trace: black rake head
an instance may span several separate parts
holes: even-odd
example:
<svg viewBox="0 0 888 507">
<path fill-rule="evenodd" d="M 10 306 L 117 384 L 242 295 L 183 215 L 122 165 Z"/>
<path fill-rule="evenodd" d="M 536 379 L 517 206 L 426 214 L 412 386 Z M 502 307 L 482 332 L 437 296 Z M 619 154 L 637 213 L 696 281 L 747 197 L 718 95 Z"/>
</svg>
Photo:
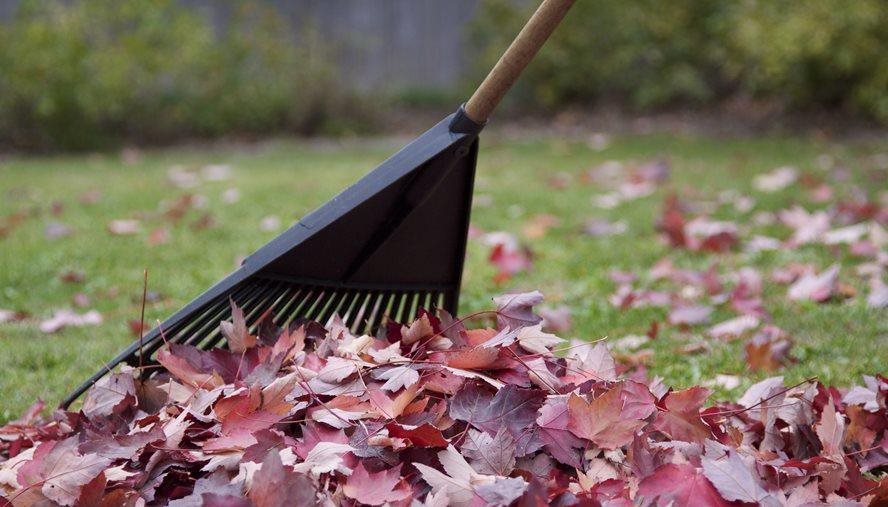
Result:
<svg viewBox="0 0 888 507">
<path fill-rule="evenodd" d="M 63 400 L 61 407 L 67 407 L 101 378 L 122 363 L 134 366 L 156 364 L 155 355 L 165 343 L 189 344 L 204 349 L 225 345 L 219 322 L 231 319 L 231 302 L 243 310 L 248 327 L 254 330 L 266 315 L 281 328 L 302 319 L 326 323 L 336 314 L 355 333 L 372 334 L 388 321 L 404 322 L 413 318 L 419 310 L 440 308 L 456 313 L 466 245 L 480 126 L 468 118 L 461 107 L 394 155 L 364 177 L 249 256 L 240 267 L 137 340 Z"/>
</svg>

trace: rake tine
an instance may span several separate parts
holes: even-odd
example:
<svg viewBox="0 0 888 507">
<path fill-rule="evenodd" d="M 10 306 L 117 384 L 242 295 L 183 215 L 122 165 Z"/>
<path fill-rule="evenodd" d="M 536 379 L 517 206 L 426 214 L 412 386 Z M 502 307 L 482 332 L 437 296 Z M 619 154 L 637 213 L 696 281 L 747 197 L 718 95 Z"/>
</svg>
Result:
<svg viewBox="0 0 888 507">
<path fill-rule="evenodd" d="M 309 288 L 305 293 L 303 297 L 301 297 L 297 305 L 290 311 L 288 316 L 286 319 L 283 327 L 288 327 L 298 316 L 303 307 L 304 307 L 311 301 L 315 294 L 315 288 Z"/>
<path fill-rule="evenodd" d="M 332 314 L 336 301 L 341 297 L 341 293 L 337 291 L 333 291 L 329 298 L 325 302 L 323 306 L 317 313 L 313 320 L 319 323 L 326 324 L 326 322 Z"/>
<path fill-rule="evenodd" d="M 366 294 L 359 293 L 358 302 L 363 295 L 363 302 L 359 303 L 359 305 L 350 330 L 354 333 L 357 333 L 365 313 L 368 305 L 372 299 L 373 296 L 371 292 L 367 292 Z M 361 330 L 366 333 L 366 329 Z"/>
<path fill-rule="evenodd" d="M 328 324 L 332 322 L 333 318 L 339 314 L 344 325 L 348 325 L 345 319 L 341 316 L 340 311 L 345 303 L 349 299 L 352 294 L 348 291 L 344 291 L 341 295 L 337 304 L 330 306 L 329 312 L 325 320 L 326 320 Z"/>
<path fill-rule="evenodd" d="M 267 312 L 271 312 L 272 317 L 276 312 L 278 307 L 283 300 L 287 299 L 288 294 L 294 289 L 284 285 L 282 288 L 278 288 L 276 297 L 274 295 L 274 301 L 269 305 L 264 305 L 259 308 L 262 312 L 259 316 L 263 315 Z M 258 327 L 258 319 L 249 329 L 252 334 Z"/>
<path fill-rule="evenodd" d="M 284 307 L 280 311 L 277 315 L 273 317 L 273 321 L 277 324 L 283 319 L 284 326 L 287 320 L 286 315 L 291 311 L 291 307 L 298 301 L 304 290 L 302 287 L 298 287 Z"/>
<path fill-rule="evenodd" d="M 313 317 L 320 309 L 323 305 L 329 293 L 329 290 L 322 290 L 314 302 L 304 313 L 301 317 L 308 320 L 314 320 Z"/>
<path fill-rule="evenodd" d="M 434 293 L 430 292 L 428 292 L 425 296 L 424 301 L 423 308 L 428 311 L 432 312 Z"/>
<path fill-rule="evenodd" d="M 376 325 L 377 318 L 379 313 L 382 309 L 381 307 L 383 299 L 385 298 L 385 293 L 380 292 L 376 297 L 375 302 L 372 309 L 367 321 L 364 332 L 366 334 L 371 334 Z"/>
<path fill-rule="evenodd" d="M 410 308 L 405 320 L 411 320 L 415 318 L 420 304 L 421 293 L 415 293 L 411 299 Z"/>
<path fill-rule="evenodd" d="M 281 287 L 272 287 L 264 290 L 260 296 L 261 300 L 259 301 L 255 301 L 243 307 L 245 315 L 245 320 L 249 331 L 255 323 L 256 319 L 264 313 L 270 306 L 269 301 L 277 301 L 280 299 Z"/>
<path fill-rule="evenodd" d="M 403 321 L 403 316 L 405 309 L 407 305 L 408 294 L 404 293 L 399 295 L 391 313 L 395 314 L 392 318 L 395 322 L 399 323 Z"/>
<path fill-rule="evenodd" d="M 352 319 L 352 313 L 356 305 L 360 299 L 362 295 L 360 292 L 354 291 L 349 293 L 349 302 L 344 309 L 342 319 L 346 326 L 348 326 L 351 332 L 354 333 L 353 327 L 355 322 Z"/>
<path fill-rule="evenodd" d="M 380 316 L 379 326 L 385 326 L 388 321 L 392 319 L 391 314 L 397 301 L 397 293 L 391 293 L 388 299 L 388 303 L 384 306 L 384 310 Z"/>
</svg>

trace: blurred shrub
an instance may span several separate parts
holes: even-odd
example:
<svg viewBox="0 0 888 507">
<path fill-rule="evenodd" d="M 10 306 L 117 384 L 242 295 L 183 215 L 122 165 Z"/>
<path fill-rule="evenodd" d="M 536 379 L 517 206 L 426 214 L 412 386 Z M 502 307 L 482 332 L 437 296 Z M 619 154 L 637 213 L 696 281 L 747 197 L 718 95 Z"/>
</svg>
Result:
<svg viewBox="0 0 888 507">
<path fill-rule="evenodd" d="M 125 141 L 162 142 L 178 138 L 287 131 L 310 133 L 341 129 L 364 122 L 361 103 L 338 88 L 335 72 L 309 34 L 298 46 L 287 24 L 259 2 L 238 2 L 223 33 L 216 33 L 208 19 L 173 0 L 82 0 L 73 3 L 56 0 L 29 0 L 22 3 L 14 19 L 0 27 L 0 143 L 26 149 L 72 149 L 95 148 Z"/>
<path fill-rule="evenodd" d="M 518 100 L 545 106 L 612 101 L 643 109 L 672 104 L 707 103 L 742 94 L 798 107 L 846 107 L 888 122 L 888 12 L 884 0 L 812 0 L 804 2 L 785 0 L 677 0 L 669 3 L 653 0 L 578 0 L 564 22 L 529 69 L 517 92 Z M 474 44 L 484 48 L 476 73 L 481 74 L 497 59 L 537 3 L 512 0 L 484 0 L 471 32 Z"/>
</svg>

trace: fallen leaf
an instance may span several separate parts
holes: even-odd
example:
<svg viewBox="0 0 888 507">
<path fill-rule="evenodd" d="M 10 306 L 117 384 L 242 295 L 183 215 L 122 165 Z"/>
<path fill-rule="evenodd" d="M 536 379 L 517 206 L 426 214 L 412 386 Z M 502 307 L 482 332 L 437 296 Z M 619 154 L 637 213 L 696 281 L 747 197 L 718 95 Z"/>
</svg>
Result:
<svg viewBox="0 0 888 507">
<path fill-rule="evenodd" d="M 72 235 L 74 231 L 70 226 L 57 222 L 49 222 L 44 229 L 44 237 L 49 240 L 54 240 Z"/>
<path fill-rule="evenodd" d="M 732 390 L 738 387 L 741 383 L 740 377 L 733 375 L 717 374 L 714 379 L 703 383 L 709 387 L 720 387 L 727 390 Z"/>
<path fill-rule="evenodd" d="M 311 505 L 316 503 L 315 487 L 313 483 L 307 476 L 293 472 L 290 467 L 284 467 L 278 450 L 271 450 L 266 456 L 260 469 L 253 474 L 252 483 L 248 495 L 256 507 L 283 507 L 295 505 Z"/>
<path fill-rule="evenodd" d="M 494 435 L 472 429 L 468 433 L 460 449 L 465 457 L 471 460 L 474 470 L 481 474 L 508 476 L 514 468 L 516 463 L 516 442 L 513 436 L 507 431 L 505 427 L 501 427 Z"/>
<path fill-rule="evenodd" d="M 119 373 L 106 376 L 99 380 L 88 392 L 83 402 L 81 410 L 89 418 L 107 417 L 119 412 L 129 406 L 136 406 L 136 390 L 133 375 L 126 373 Z"/>
<path fill-rule="evenodd" d="M 270 215 L 261 219 L 259 226 L 259 230 L 266 232 L 273 232 L 279 230 L 281 226 L 281 221 L 279 217 L 275 215 Z"/>
<path fill-rule="evenodd" d="M 448 446 L 448 448 L 438 453 L 438 459 L 446 473 L 443 473 L 436 469 L 424 464 L 414 462 L 413 466 L 420 472 L 423 480 L 431 486 L 434 494 L 442 493 L 448 498 L 451 505 L 467 505 L 472 499 L 474 495 L 473 488 L 475 483 L 493 482 L 491 478 L 486 478 L 477 474 L 457 450 L 452 446 Z"/>
<path fill-rule="evenodd" d="M 543 323 L 534 325 L 521 328 L 517 335 L 517 339 L 522 348 L 532 353 L 546 355 L 550 355 L 553 347 L 564 341 L 564 340 L 552 334 L 542 332 Z"/>
<path fill-rule="evenodd" d="M 76 284 L 83 283 L 86 279 L 85 275 L 82 271 L 70 270 L 59 273 L 59 279 L 63 282 L 67 283 Z"/>
<path fill-rule="evenodd" d="M 73 505 L 79 496 L 82 487 L 91 481 L 109 466 L 111 459 L 92 453 L 80 454 L 77 449 L 79 439 L 75 436 L 62 440 L 43 443 L 40 447 L 47 446 L 46 453 L 36 452 L 33 460 L 23 465 L 18 474 L 18 481 L 24 487 L 36 486 L 48 498 L 62 505 Z"/>
<path fill-rule="evenodd" d="M 758 175 L 753 179 L 753 184 L 756 189 L 763 192 L 775 192 L 786 188 L 795 182 L 798 178 L 799 174 L 796 168 L 788 166 L 783 166 L 775 169 L 768 173 Z"/>
<path fill-rule="evenodd" d="M 538 311 L 539 315 L 542 319 L 542 326 L 544 330 L 555 332 L 566 332 L 571 330 L 573 326 L 571 317 L 572 313 L 571 308 L 563 304 L 556 307 L 543 307 Z"/>
<path fill-rule="evenodd" d="M 756 334 L 745 344 L 745 349 L 747 365 L 754 371 L 760 370 L 768 372 L 774 372 L 789 361 L 789 351 L 792 346 L 792 341 L 784 331 L 774 326 L 766 326 Z"/>
<path fill-rule="evenodd" d="M 703 421 L 700 416 L 703 403 L 712 392 L 707 389 L 700 387 L 693 387 L 685 390 L 668 392 L 664 399 L 665 410 L 659 411 L 654 422 L 654 427 L 668 435 L 673 439 L 689 442 L 701 443 L 711 436 L 711 430 Z"/>
<path fill-rule="evenodd" d="M 612 449 L 629 444 L 632 440 L 636 431 L 646 424 L 641 420 L 622 417 L 623 402 L 621 396 L 622 388 L 618 385 L 588 403 L 581 397 L 575 394 L 571 394 L 567 403 L 569 418 L 568 429 L 577 437 L 590 440 L 600 447 L 607 449 Z"/>
<path fill-rule="evenodd" d="M 343 494 L 363 504 L 374 505 L 380 505 L 390 502 L 399 502 L 412 496 L 413 492 L 407 482 L 401 479 L 400 472 L 401 466 L 370 474 L 360 462 L 350 475 L 343 488 Z"/>
<path fill-rule="evenodd" d="M 560 224 L 560 219 L 554 215 L 548 214 L 536 214 L 529 221 L 525 223 L 523 230 L 523 235 L 528 239 L 538 239 L 545 236 L 550 228 Z"/>
<path fill-rule="evenodd" d="M 209 229 L 215 226 L 217 222 L 214 216 L 210 213 L 203 213 L 202 215 L 191 223 L 189 227 L 194 231 L 201 231 Z"/>
<path fill-rule="evenodd" d="M 568 378 L 576 377 L 582 381 L 590 379 L 597 380 L 616 380 L 616 364 L 613 357 L 607 347 L 602 341 L 595 344 L 584 343 L 582 347 L 571 348 L 571 353 L 579 362 L 575 371 L 568 374 Z"/>
<path fill-rule="evenodd" d="M 71 326 L 75 327 L 100 325 L 103 321 L 102 315 L 99 312 L 92 310 L 83 314 L 78 314 L 69 310 L 57 310 L 50 319 L 44 320 L 40 322 L 39 327 L 40 331 L 46 333 L 54 333 L 66 327 Z"/>
<path fill-rule="evenodd" d="M 160 227 L 152 230 L 149 234 L 146 241 L 149 246 L 156 246 L 166 244 L 170 241 L 171 234 L 169 229 L 165 227 Z"/>
<path fill-rule="evenodd" d="M 653 474 L 643 479 L 639 485 L 638 495 L 654 505 L 667 505 L 671 504 L 691 507 L 726 507 L 731 504 L 722 498 L 718 492 L 700 470 L 689 464 L 670 464 L 663 465 L 655 470 Z"/>
<path fill-rule="evenodd" d="M 220 323 L 221 332 L 227 341 L 228 345 L 232 352 L 237 353 L 241 353 L 250 348 L 256 345 L 258 338 L 254 335 L 249 334 L 244 315 L 243 310 L 239 307 L 231 300 L 230 302 L 232 322 L 224 321 Z"/>
<path fill-rule="evenodd" d="M 24 312 L 21 312 L 12 310 L 0 309 L 0 323 L 11 322 L 17 322 L 26 319 L 28 315 Z"/>
<path fill-rule="evenodd" d="M 200 176 L 206 181 L 224 181 L 229 179 L 232 177 L 233 173 L 231 166 L 224 164 L 209 164 L 202 167 L 200 171 Z"/>
<path fill-rule="evenodd" d="M 538 291 L 514 294 L 509 294 L 492 298 L 497 308 L 497 319 L 501 327 L 509 327 L 513 329 L 518 329 L 525 326 L 532 326 L 541 322 L 542 318 L 533 313 L 533 306 L 540 304 L 543 300 L 543 295 Z"/>
<path fill-rule="evenodd" d="M 805 274 L 789 287 L 787 295 L 790 300 L 797 301 L 808 300 L 816 302 L 823 302 L 828 300 L 836 295 L 838 288 L 838 276 L 840 268 L 838 264 L 834 264 L 820 274 Z"/>
<path fill-rule="evenodd" d="M 668 320 L 671 325 L 698 325 L 708 322 L 713 309 L 713 307 L 701 305 L 694 305 L 690 306 L 682 306 L 675 308 L 669 313 Z"/>
<path fill-rule="evenodd" d="M 588 220 L 584 225 L 583 230 L 587 235 L 595 237 L 601 237 L 624 234 L 628 229 L 628 225 L 623 221 L 613 222 L 603 219 L 596 218 Z"/>
<path fill-rule="evenodd" d="M 420 378 L 417 368 L 411 365 L 393 367 L 383 370 L 379 370 L 379 373 L 374 373 L 374 378 L 387 381 L 380 388 L 384 390 L 395 391 L 412 386 L 418 382 Z"/>
<path fill-rule="evenodd" d="M 109 222 L 107 228 L 110 233 L 114 235 L 133 235 L 139 233 L 141 229 L 141 223 L 139 220 L 129 219 L 119 219 Z"/>
<path fill-rule="evenodd" d="M 738 337 L 748 331 L 752 330 L 760 325 L 760 319 L 753 315 L 741 315 L 741 316 L 725 321 L 708 329 L 708 334 L 714 338 L 721 339 L 729 339 Z"/>
<path fill-rule="evenodd" d="M 514 275 L 529 270 L 532 266 L 532 254 L 528 248 L 518 244 L 516 240 L 494 243 L 487 260 L 497 268 L 497 272 L 494 277 L 494 282 L 499 284 L 508 280 Z"/>
<path fill-rule="evenodd" d="M 707 450 L 701 460 L 704 475 L 713 485 L 724 499 L 731 501 L 738 501 L 756 503 L 761 503 L 767 505 L 779 505 L 762 486 L 760 481 L 753 473 L 750 466 L 735 451 L 715 445 L 707 447 Z M 764 502 L 769 499 L 774 501 Z"/>
</svg>

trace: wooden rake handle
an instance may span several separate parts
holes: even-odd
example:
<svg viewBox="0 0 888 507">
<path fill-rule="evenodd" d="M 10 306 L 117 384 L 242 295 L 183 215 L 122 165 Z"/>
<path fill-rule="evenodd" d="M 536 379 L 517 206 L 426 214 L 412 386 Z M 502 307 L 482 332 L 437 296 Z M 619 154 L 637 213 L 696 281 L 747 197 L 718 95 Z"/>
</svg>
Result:
<svg viewBox="0 0 888 507">
<path fill-rule="evenodd" d="M 537 53 L 576 0 L 544 0 L 500 59 L 465 105 L 464 110 L 469 118 L 479 124 L 484 124 L 506 93 L 513 85 L 524 69 Z"/>
</svg>

